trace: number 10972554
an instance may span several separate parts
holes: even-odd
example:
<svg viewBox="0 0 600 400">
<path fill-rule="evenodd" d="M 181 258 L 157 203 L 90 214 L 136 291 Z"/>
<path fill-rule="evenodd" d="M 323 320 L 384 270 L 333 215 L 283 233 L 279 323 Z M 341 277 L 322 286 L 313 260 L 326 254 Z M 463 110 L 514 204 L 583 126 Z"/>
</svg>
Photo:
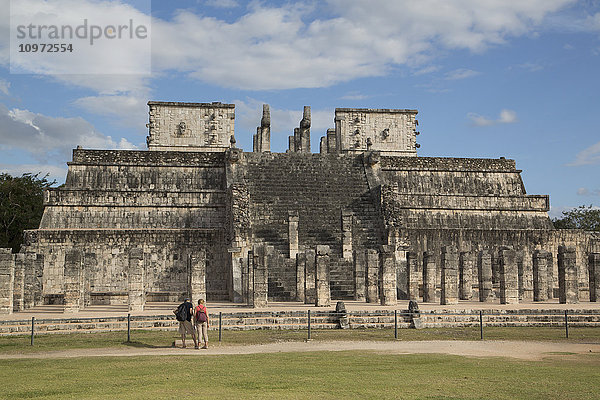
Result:
<svg viewBox="0 0 600 400">
<path fill-rule="evenodd" d="M 19 44 L 19 52 L 45 52 L 50 53 L 69 52 L 73 52 L 73 45 L 64 43 L 62 44 L 44 44 L 46 43 L 38 44 L 32 44 L 26 43 L 28 44 Z"/>
</svg>

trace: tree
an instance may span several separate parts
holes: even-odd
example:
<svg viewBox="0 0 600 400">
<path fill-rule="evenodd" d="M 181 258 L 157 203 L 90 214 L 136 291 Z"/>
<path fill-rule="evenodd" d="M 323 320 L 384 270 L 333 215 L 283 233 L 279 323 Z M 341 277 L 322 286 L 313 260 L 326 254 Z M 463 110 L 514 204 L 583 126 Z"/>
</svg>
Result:
<svg viewBox="0 0 600 400">
<path fill-rule="evenodd" d="M 595 208 L 591 205 L 587 206 L 583 205 L 567 211 L 562 212 L 564 218 L 555 218 L 553 221 L 555 229 L 582 229 L 588 231 L 600 231 L 600 208 Z"/>
<path fill-rule="evenodd" d="M 5 173 L 0 173 L 0 247 L 4 248 L 9 247 L 13 249 L 13 252 L 18 252 L 23 240 L 23 231 L 27 229 L 33 229 L 38 228 L 43 212 L 43 190 L 49 188 L 57 182 L 47 180 L 48 174 L 40 179 L 39 174 L 34 174 L 26 173 L 19 177 L 14 177 Z"/>
</svg>

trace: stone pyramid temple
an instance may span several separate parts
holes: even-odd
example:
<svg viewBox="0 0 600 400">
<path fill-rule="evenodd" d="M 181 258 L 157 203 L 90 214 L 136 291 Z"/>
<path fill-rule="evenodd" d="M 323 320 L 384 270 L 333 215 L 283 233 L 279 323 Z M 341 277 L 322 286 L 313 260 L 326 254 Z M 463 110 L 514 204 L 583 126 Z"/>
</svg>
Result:
<svg viewBox="0 0 600 400">
<path fill-rule="evenodd" d="M 543 301 L 557 297 L 561 302 L 596 301 L 600 295 L 600 237 L 578 230 L 555 230 L 548 216 L 549 196 L 528 194 L 514 159 L 419 157 L 417 110 L 336 108 L 333 127 L 320 139 L 320 153 L 310 152 L 311 107 L 305 107 L 303 117 L 289 138 L 289 149 L 284 153 L 270 152 L 270 112 L 267 104 L 253 139 L 253 152 L 246 152 L 237 147 L 234 132 L 235 110 L 234 104 L 149 102 L 148 151 L 74 149 L 65 184 L 45 192 L 45 209 L 39 229 L 25 231 L 25 242 L 19 254 L 11 254 L 9 249 L 0 249 L 0 312 L 9 313 L 42 304 L 63 304 L 68 313 L 96 304 L 128 304 L 131 310 L 142 310 L 146 302 L 202 298 L 266 307 L 270 301 L 298 301 L 327 307 L 333 299 L 348 299 L 392 305 L 403 299 L 452 304 L 462 300 L 508 303 Z"/>
</svg>

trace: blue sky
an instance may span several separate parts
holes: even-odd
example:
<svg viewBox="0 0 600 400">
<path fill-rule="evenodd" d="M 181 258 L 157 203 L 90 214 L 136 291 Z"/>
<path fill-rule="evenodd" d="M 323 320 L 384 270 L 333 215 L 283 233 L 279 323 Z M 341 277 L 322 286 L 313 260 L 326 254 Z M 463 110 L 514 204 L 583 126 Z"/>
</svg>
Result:
<svg viewBox="0 0 600 400">
<path fill-rule="evenodd" d="M 74 75 L 43 73 L 33 67 L 24 74 L 10 74 L 10 9 L 8 0 L 0 0 L 0 171 L 12 173 L 42 172 L 64 182 L 71 149 L 79 145 L 89 148 L 145 148 L 147 100 L 236 103 L 236 143 L 246 151 L 252 151 L 251 136 L 260 122 L 262 102 L 270 104 L 272 112 L 272 151 L 284 152 L 288 136 L 300 121 L 304 104 L 313 107 L 312 146 L 317 150 L 319 137 L 332 125 L 335 107 L 418 108 L 420 156 L 515 158 L 529 194 L 550 194 L 553 217 L 563 210 L 583 204 L 600 204 L 600 1 L 540 0 L 480 0 L 362 1 L 344 0 L 281 2 L 225 0 L 151 1 L 151 74 L 111 75 Z M 124 10 L 139 17 L 150 14 L 143 1 L 19 0 L 19 5 L 41 10 L 52 6 L 66 14 L 72 9 L 84 5 L 91 18 L 107 21 Z M 115 56 L 109 52 L 88 60 L 95 64 Z M 136 62 L 135 57 L 122 57 L 110 62 Z"/>
</svg>

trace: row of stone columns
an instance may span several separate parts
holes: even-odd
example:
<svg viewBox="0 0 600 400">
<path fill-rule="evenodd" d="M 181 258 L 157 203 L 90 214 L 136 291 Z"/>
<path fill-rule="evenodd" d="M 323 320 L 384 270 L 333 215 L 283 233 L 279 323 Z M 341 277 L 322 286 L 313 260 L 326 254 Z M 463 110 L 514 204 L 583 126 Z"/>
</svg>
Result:
<svg viewBox="0 0 600 400">
<path fill-rule="evenodd" d="M 494 297 L 492 281 L 492 256 L 486 249 L 477 253 L 465 252 L 459 254 L 451 245 L 442 248 L 439 269 L 435 262 L 435 254 L 428 252 L 423 253 L 423 302 L 440 302 L 440 304 L 456 304 L 458 299 L 470 300 L 475 292 L 481 302 L 491 301 Z M 520 298 L 519 287 L 519 271 L 516 251 L 509 248 L 501 248 L 497 256 L 500 304 L 511 304 L 518 303 Z M 575 247 L 559 246 L 558 261 L 559 303 L 578 303 L 579 297 Z M 535 251 L 532 258 L 533 264 L 533 301 L 545 301 L 553 296 L 553 282 L 551 254 L 545 251 Z M 590 300 L 597 301 L 600 293 L 600 253 L 589 254 Z M 415 276 L 418 276 L 418 270 L 415 266 L 416 254 L 407 252 L 408 292 L 409 299 L 415 299 L 418 295 L 418 283 L 415 283 Z"/>
<path fill-rule="evenodd" d="M 323 245 L 319 245 L 314 248 L 296 254 L 296 300 L 320 307 L 325 307 L 331 305 L 330 274 L 330 247 Z M 248 305 L 255 308 L 265 308 L 268 304 L 268 283 L 269 267 L 280 261 L 279 256 L 273 246 L 260 244 L 254 246 L 248 254 L 248 268 L 246 272 L 245 287 L 245 300 Z"/>
<path fill-rule="evenodd" d="M 94 253 L 84 254 L 79 248 L 65 252 L 64 273 L 64 313 L 75 313 L 91 303 L 91 273 L 94 266 L 95 257 Z M 127 287 L 128 307 L 130 311 L 143 311 L 146 301 L 144 253 L 142 248 L 133 248 L 128 252 Z M 206 253 L 203 249 L 190 253 L 188 260 L 188 271 L 187 292 L 189 297 L 194 300 L 206 298 Z"/>
<path fill-rule="evenodd" d="M 22 253 L 12 254 L 10 248 L 0 248 L 0 314 L 9 314 L 31 308 L 42 303 L 42 288 L 43 256 L 35 253 Z"/>
</svg>

